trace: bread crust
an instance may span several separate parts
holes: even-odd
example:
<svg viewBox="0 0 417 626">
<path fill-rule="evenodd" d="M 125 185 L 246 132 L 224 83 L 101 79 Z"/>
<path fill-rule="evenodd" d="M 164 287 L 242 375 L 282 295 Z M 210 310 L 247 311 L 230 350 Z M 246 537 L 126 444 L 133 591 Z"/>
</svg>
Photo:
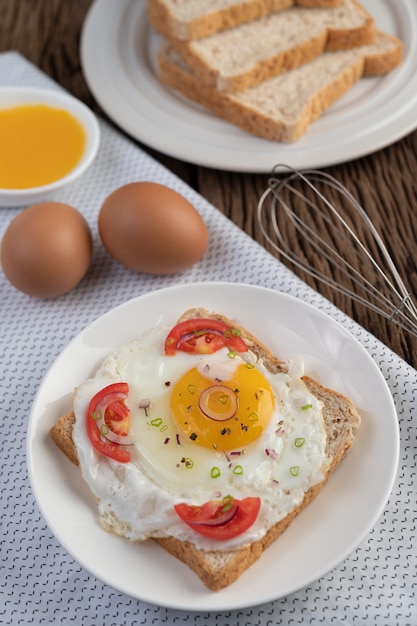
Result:
<svg viewBox="0 0 417 626">
<path fill-rule="evenodd" d="M 328 466 L 323 480 L 307 490 L 301 503 L 284 518 L 269 529 L 264 537 L 255 542 L 234 550 L 203 551 L 193 544 L 173 537 L 155 538 L 156 542 L 164 549 L 192 569 L 200 578 L 207 588 L 213 591 L 219 591 L 237 580 L 290 525 L 294 519 L 320 492 L 327 481 L 351 448 L 360 425 L 361 419 L 352 401 L 336 391 L 324 387 L 314 379 L 304 375 L 303 379 L 310 391 L 324 403 L 323 415 L 327 433 L 326 454 L 331 460 Z M 264 361 L 264 365 L 273 372 L 285 370 L 285 364 L 247 330 L 224 316 L 198 308 L 186 311 L 179 321 L 197 317 L 208 317 L 224 321 L 240 329 L 242 336 L 250 348 Z M 72 429 L 75 422 L 75 415 L 71 412 L 60 417 L 51 429 L 51 437 L 58 447 L 75 465 L 79 465 L 77 453 L 72 437 Z"/>
<path fill-rule="evenodd" d="M 60 417 L 50 430 L 50 434 L 54 442 L 70 461 L 79 467 L 79 461 L 77 451 L 72 438 L 72 430 L 75 423 L 75 413 L 70 412 Z"/>
<path fill-rule="evenodd" d="M 148 0 L 147 5 L 148 19 L 154 30 L 168 39 L 173 39 L 181 41 L 188 41 L 197 40 L 236 26 L 293 6 L 328 8 L 338 6 L 341 0 L 261 0 L 237 1 L 234 5 L 225 6 L 214 11 L 203 13 L 196 17 L 183 20 L 175 11 L 175 6 L 170 5 L 166 0 Z"/>
<path fill-rule="evenodd" d="M 262 84 L 238 94 L 229 94 L 218 90 L 201 82 L 194 72 L 189 69 L 168 43 L 162 44 L 158 54 L 159 77 L 164 84 L 246 132 L 268 140 L 289 143 L 297 141 L 307 130 L 310 124 L 316 119 L 363 77 L 385 74 L 395 68 L 402 60 L 403 46 L 401 40 L 378 31 L 374 44 L 357 48 L 353 51 L 330 52 L 318 57 L 309 64 L 276 77 Z M 278 104 L 273 108 L 273 95 L 294 90 L 294 97 L 300 84 L 304 85 L 302 94 L 296 101 L 296 108 L 282 110 Z M 317 74 L 326 59 L 331 59 L 333 55 L 346 55 L 346 59 L 336 73 L 322 72 L 327 82 L 320 83 Z M 317 78 L 309 91 L 306 87 L 307 81 L 302 79 L 308 76 Z"/>
</svg>

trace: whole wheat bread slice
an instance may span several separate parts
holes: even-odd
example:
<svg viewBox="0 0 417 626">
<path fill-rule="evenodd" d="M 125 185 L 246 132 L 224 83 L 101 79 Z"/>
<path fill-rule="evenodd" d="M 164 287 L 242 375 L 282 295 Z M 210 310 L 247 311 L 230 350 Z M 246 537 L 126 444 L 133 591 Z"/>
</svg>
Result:
<svg viewBox="0 0 417 626">
<path fill-rule="evenodd" d="M 333 472 L 339 465 L 351 448 L 360 425 L 360 417 L 353 403 L 343 395 L 333 390 L 324 387 L 317 381 L 305 375 L 303 379 L 309 390 L 324 403 L 323 415 L 327 434 L 326 454 L 330 461 L 323 480 L 306 491 L 303 501 L 283 519 L 269 529 L 263 538 L 255 542 L 235 550 L 224 551 L 220 549 L 215 551 L 205 551 L 197 548 L 194 544 L 171 537 L 155 539 L 163 548 L 190 567 L 210 590 L 217 591 L 231 584 L 286 530 L 293 520 L 319 493 Z M 72 438 L 72 430 L 75 419 L 74 414 L 71 412 L 59 418 L 51 430 L 52 439 L 64 454 L 78 466 L 78 457 Z M 252 351 L 264 360 L 264 364 L 273 372 L 285 369 L 285 363 L 275 356 L 246 329 L 239 327 L 243 337 Z M 231 323 L 228 319 L 218 314 L 208 312 L 203 309 L 193 309 L 186 312 L 181 319 L 197 317 L 211 317 Z M 233 320 L 232 325 L 237 326 Z"/>
<path fill-rule="evenodd" d="M 154 29 L 166 38 L 187 41 L 204 38 L 213 34 L 259 18 L 268 14 L 294 6 L 313 7 L 333 7 L 339 4 L 341 0 L 147 0 L 147 12 L 150 23 Z"/>
<path fill-rule="evenodd" d="M 403 46 L 401 40 L 377 31 L 374 43 L 344 51 L 326 52 L 307 64 L 268 80 L 257 86 L 236 94 L 231 94 L 219 91 L 203 83 L 200 79 L 184 62 L 178 53 L 167 43 L 162 44 L 158 56 L 159 77 L 164 84 L 178 91 L 184 96 L 245 131 L 266 139 L 290 143 L 298 140 L 306 131 L 309 125 L 363 77 L 382 75 L 397 67 L 402 60 Z"/>
<path fill-rule="evenodd" d="M 375 26 L 373 18 L 354 0 L 341 0 L 340 6 L 326 9 L 295 7 L 278 12 L 197 41 L 183 42 L 173 39 L 168 40 L 185 62 L 199 78 L 200 82 L 222 91 L 233 93 L 241 91 L 308 62 L 326 51 L 341 50 L 371 43 L 375 36 Z"/>
</svg>

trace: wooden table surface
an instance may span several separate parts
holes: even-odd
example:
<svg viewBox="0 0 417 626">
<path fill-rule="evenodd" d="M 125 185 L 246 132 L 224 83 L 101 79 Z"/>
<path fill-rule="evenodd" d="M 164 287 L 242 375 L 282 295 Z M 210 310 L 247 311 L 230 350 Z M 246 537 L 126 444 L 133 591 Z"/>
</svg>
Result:
<svg viewBox="0 0 417 626">
<path fill-rule="evenodd" d="M 359 200 L 385 240 L 410 293 L 417 294 L 417 262 L 416 255 L 417 219 L 417 130 L 393 145 L 364 158 L 324 169 L 345 185 Z M 74 95 L 83 101 L 102 117 L 106 117 L 88 88 L 83 76 L 79 54 L 80 31 L 92 0 L 78 0 L 71 2 L 64 0 L 0 0 L 0 51 L 17 50 Z M 257 202 L 267 185 L 268 175 L 224 171 L 194 165 L 163 155 L 143 145 L 141 146 L 185 181 L 258 242 L 268 247 L 257 222 Z M 417 367 L 417 339 L 362 305 L 357 304 L 295 269 L 295 273 L 325 296 L 412 365 Z M 303 254 L 304 246 L 295 237 L 290 242 L 295 251 Z M 330 242 L 331 234 L 323 228 L 321 235 Z M 352 253 L 352 262 L 361 270 Z M 361 233 L 361 223 L 358 219 L 357 230 Z"/>
</svg>

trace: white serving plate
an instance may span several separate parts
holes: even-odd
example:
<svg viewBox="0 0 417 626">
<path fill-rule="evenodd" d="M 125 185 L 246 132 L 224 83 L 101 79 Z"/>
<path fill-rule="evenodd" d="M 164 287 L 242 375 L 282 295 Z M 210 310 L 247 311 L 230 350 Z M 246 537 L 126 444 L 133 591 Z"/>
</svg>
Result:
<svg viewBox="0 0 417 626">
<path fill-rule="evenodd" d="M 362 4 L 374 17 L 378 28 L 401 38 L 404 43 L 404 59 L 401 65 L 386 76 L 361 80 L 308 129 L 307 133 L 296 143 L 286 145 L 254 137 L 221 120 L 162 85 L 157 78 L 155 55 L 161 40 L 150 28 L 147 20 L 144 0 L 94 0 L 84 24 L 81 42 L 81 56 L 84 75 L 93 94 L 111 119 L 134 138 L 163 153 L 193 163 L 220 169 L 256 172 L 269 172 L 279 162 L 297 169 L 326 166 L 348 161 L 372 153 L 393 143 L 417 128 L 417 3 L 413 0 L 363 0 Z"/>
<path fill-rule="evenodd" d="M 222 611 L 260 604 L 286 596 L 312 583 L 340 564 L 365 538 L 380 517 L 391 491 L 397 470 L 399 451 L 399 430 L 396 412 L 388 386 L 373 359 L 351 334 L 320 310 L 298 299 L 266 288 L 233 283 L 202 283 L 176 286 L 153 292 L 129 301 L 100 317 L 76 337 L 55 361 L 39 389 L 31 411 L 27 440 L 27 455 L 30 479 L 38 505 L 47 523 L 66 550 L 95 577 L 125 594 L 157 605 L 192 611 Z M 208 591 L 195 574 L 152 541 L 135 544 L 105 532 L 100 526 L 95 502 L 78 471 L 51 442 L 49 430 L 59 416 L 71 410 L 73 389 L 93 373 L 104 357 L 118 346 L 133 339 L 143 331 L 156 324 L 173 324 L 183 311 L 194 306 L 202 306 L 236 319 L 269 346 L 273 352 L 284 359 L 296 355 L 304 357 L 307 372 L 327 386 L 347 395 L 355 402 L 362 416 L 362 425 L 352 450 L 321 493 L 296 519 L 285 533 L 234 584 L 216 593 Z"/>
</svg>

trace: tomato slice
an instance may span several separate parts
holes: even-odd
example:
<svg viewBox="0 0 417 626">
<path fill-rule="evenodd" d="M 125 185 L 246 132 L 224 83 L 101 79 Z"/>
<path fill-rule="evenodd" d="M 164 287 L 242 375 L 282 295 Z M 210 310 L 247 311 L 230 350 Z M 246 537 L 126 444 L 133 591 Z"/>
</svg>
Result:
<svg viewBox="0 0 417 626">
<path fill-rule="evenodd" d="M 109 428 L 111 432 L 121 437 L 127 437 L 128 435 L 130 423 L 130 411 L 124 402 L 117 399 L 110 404 L 105 411 L 104 418 L 106 424 Z"/>
<path fill-rule="evenodd" d="M 241 534 L 251 527 L 258 515 L 260 509 L 261 501 L 259 497 L 248 497 L 241 500 L 227 497 L 220 501 L 214 500 L 207 502 L 200 506 L 194 506 L 183 503 L 174 505 L 174 508 L 179 517 L 196 532 L 202 535 L 215 540 L 226 540 L 231 539 Z"/>
<path fill-rule="evenodd" d="M 126 447 L 130 442 L 128 435 L 130 420 L 130 411 L 126 403 L 129 384 L 121 382 L 111 384 L 100 390 L 91 400 L 88 407 L 86 418 L 87 433 L 91 443 L 96 450 L 106 456 L 123 463 L 130 462 L 130 454 Z"/>
<path fill-rule="evenodd" d="M 210 354 L 215 352 L 224 347 L 228 347 L 231 351 L 246 352 L 248 347 L 242 338 L 239 330 L 219 320 L 200 318 L 183 321 L 174 326 L 167 336 L 165 343 L 165 354 L 169 356 L 175 355 L 178 350 L 194 354 Z"/>
</svg>

